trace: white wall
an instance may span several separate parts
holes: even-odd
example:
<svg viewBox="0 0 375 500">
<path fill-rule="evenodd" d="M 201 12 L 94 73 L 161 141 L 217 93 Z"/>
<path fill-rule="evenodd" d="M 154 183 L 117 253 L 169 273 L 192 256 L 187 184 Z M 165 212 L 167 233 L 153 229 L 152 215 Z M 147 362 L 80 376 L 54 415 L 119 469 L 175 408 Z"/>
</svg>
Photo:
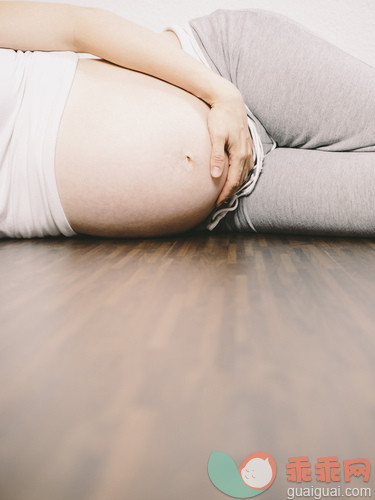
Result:
<svg viewBox="0 0 375 500">
<path fill-rule="evenodd" d="M 207 14 L 219 8 L 260 8 L 279 12 L 295 19 L 333 43 L 362 60 L 375 67 L 375 0 L 158 0 L 45 0 L 50 2 L 61 3 L 69 3 L 106 8 L 155 31 L 161 31 L 166 25 L 174 23 L 182 23 L 191 18 Z"/>
</svg>

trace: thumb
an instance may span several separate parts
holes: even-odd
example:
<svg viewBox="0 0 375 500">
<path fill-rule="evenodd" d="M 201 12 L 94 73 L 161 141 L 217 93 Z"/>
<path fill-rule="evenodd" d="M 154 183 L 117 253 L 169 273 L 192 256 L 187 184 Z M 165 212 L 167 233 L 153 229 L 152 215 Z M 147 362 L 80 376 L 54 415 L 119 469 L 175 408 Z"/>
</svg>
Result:
<svg viewBox="0 0 375 500">
<path fill-rule="evenodd" d="M 217 141 L 213 143 L 212 148 L 210 166 L 211 173 L 212 177 L 217 178 L 221 176 L 224 170 L 225 164 L 225 148 L 224 150 L 225 145 L 224 141 Z"/>
</svg>

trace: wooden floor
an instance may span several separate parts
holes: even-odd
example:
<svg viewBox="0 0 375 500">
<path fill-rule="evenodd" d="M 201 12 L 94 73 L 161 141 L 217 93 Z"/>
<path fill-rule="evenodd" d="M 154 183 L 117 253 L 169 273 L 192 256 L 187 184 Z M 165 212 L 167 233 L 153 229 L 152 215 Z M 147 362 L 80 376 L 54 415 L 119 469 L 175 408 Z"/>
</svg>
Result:
<svg viewBox="0 0 375 500">
<path fill-rule="evenodd" d="M 239 465 L 250 452 L 265 451 L 273 456 L 279 469 L 274 485 L 261 498 L 285 499 L 288 486 L 298 486 L 287 481 L 286 467 L 289 457 L 308 456 L 313 466 L 319 457 L 337 456 L 340 462 L 360 457 L 369 459 L 375 468 L 375 240 L 259 235 L 200 236 L 128 241 L 84 237 L 0 242 L 0 499 L 7 500 L 211 500 L 228 498 L 213 487 L 207 475 L 207 461 L 212 450 L 228 453 Z M 374 487 L 375 469 L 369 483 L 354 479 L 351 484 Z"/>
</svg>

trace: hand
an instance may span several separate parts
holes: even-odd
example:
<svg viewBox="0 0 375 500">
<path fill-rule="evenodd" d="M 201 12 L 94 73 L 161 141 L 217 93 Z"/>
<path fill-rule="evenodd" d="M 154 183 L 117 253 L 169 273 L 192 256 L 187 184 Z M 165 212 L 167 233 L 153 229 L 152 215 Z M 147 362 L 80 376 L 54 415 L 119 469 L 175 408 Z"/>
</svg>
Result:
<svg viewBox="0 0 375 500">
<path fill-rule="evenodd" d="M 236 89 L 223 98 L 219 99 L 211 104 L 211 109 L 208 116 L 208 128 L 211 138 L 212 148 L 210 166 L 212 177 L 217 178 L 223 174 L 225 163 L 225 155 L 228 154 L 229 162 L 229 167 L 227 179 L 217 200 L 216 206 L 220 205 L 234 194 L 245 181 L 254 166 L 252 151 L 252 141 L 248 127 L 247 116 L 245 106 L 240 93 Z"/>
</svg>

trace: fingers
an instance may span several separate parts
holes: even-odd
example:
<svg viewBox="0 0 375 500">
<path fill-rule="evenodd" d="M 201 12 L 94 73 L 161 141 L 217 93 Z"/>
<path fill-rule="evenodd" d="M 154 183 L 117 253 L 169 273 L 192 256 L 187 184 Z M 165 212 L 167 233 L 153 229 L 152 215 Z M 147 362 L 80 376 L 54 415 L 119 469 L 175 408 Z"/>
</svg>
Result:
<svg viewBox="0 0 375 500">
<path fill-rule="evenodd" d="M 225 167 L 225 155 L 226 157 L 225 148 L 225 136 L 216 136 L 212 144 L 210 167 L 212 177 L 216 178 L 221 177 Z"/>
<path fill-rule="evenodd" d="M 254 165 L 253 160 L 252 150 L 250 145 L 250 150 L 248 149 L 240 155 L 230 154 L 229 159 L 229 169 L 226 182 L 216 202 L 216 206 L 218 206 L 235 194 L 246 180 Z"/>
<path fill-rule="evenodd" d="M 252 151 L 247 155 L 238 161 L 243 164 L 240 180 L 240 186 L 245 182 L 254 166 L 253 161 Z"/>
<path fill-rule="evenodd" d="M 219 206 L 227 200 L 240 188 L 241 184 L 240 177 L 239 179 L 238 173 L 235 172 L 233 168 L 228 171 L 228 176 L 225 184 L 216 202 L 216 206 Z"/>
</svg>

